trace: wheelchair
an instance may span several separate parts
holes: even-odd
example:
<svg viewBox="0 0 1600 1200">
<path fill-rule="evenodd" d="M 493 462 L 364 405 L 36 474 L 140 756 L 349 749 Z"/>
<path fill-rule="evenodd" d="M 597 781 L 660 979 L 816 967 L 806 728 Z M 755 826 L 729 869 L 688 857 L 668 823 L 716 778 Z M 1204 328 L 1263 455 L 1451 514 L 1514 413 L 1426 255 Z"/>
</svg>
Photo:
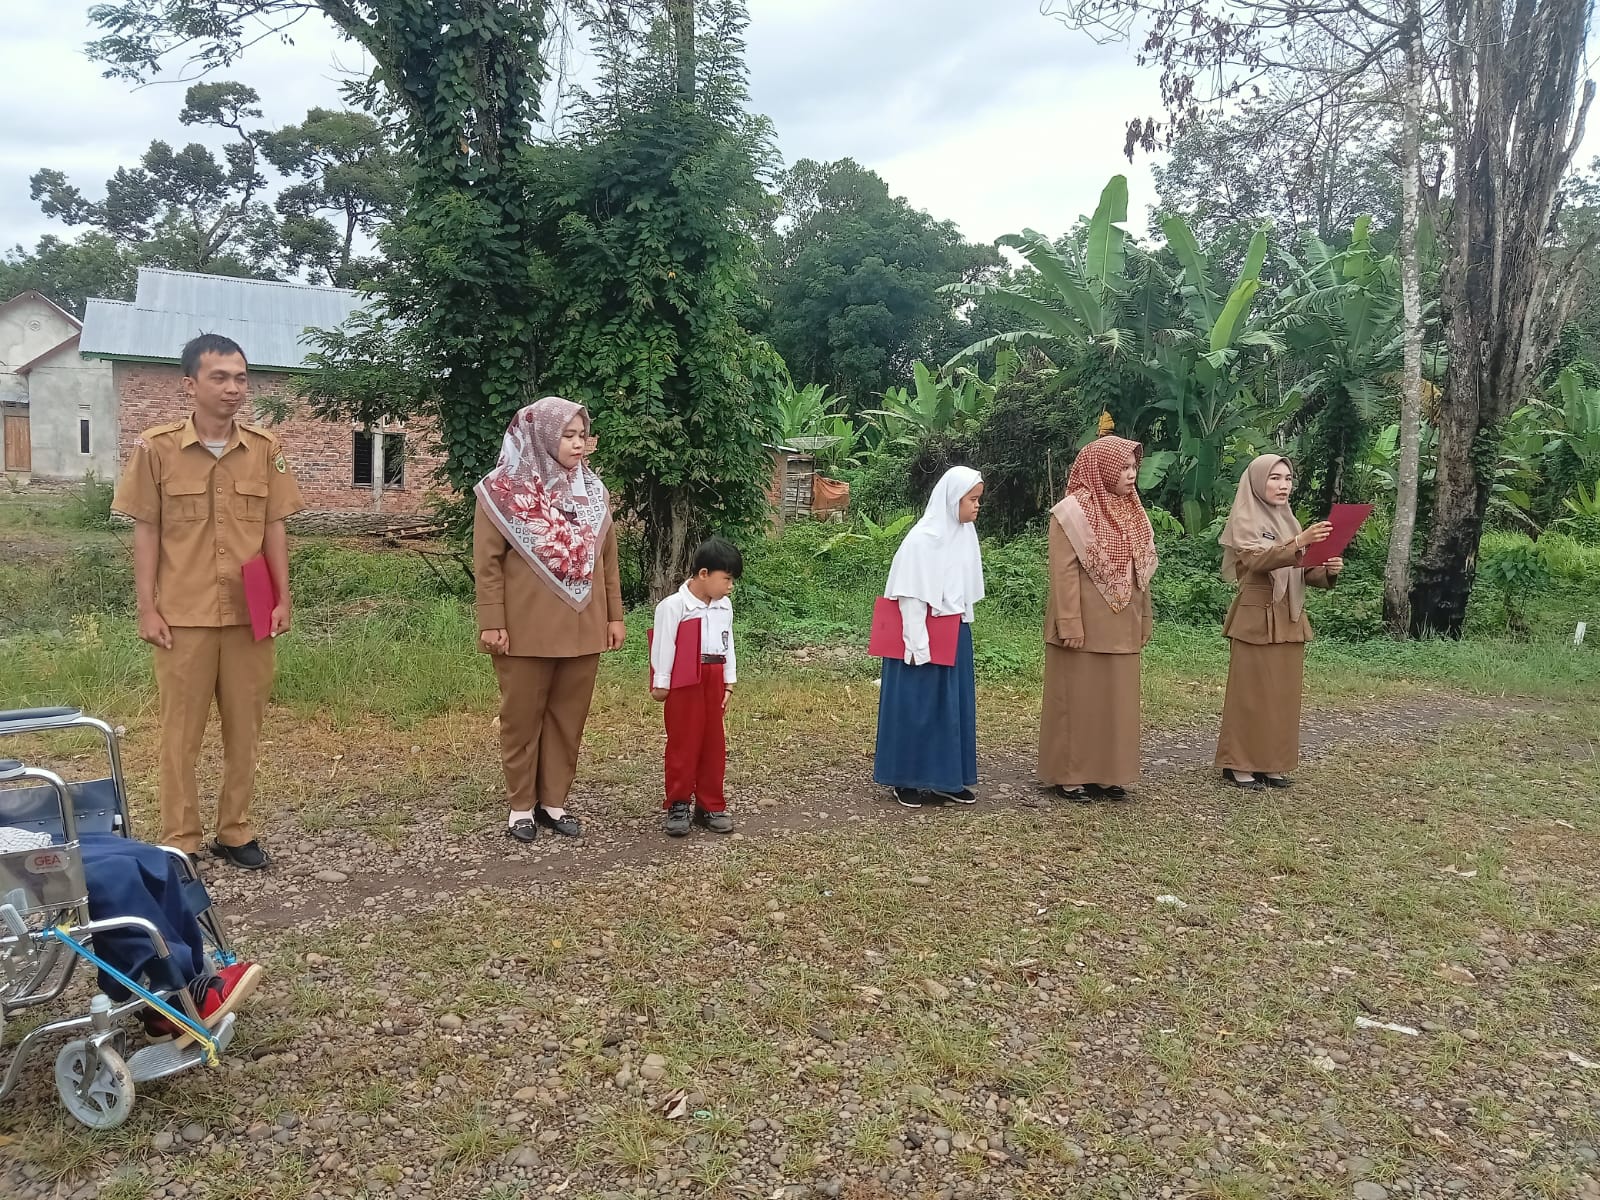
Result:
<svg viewBox="0 0 1600 1200">
<path fill-rule="evenodd" d="M 17 1040 L 0 1083 L 0 1102 L 18 1086 L 25 1063 L 46 1045 L 67 1036 L 55 1059 L 55 1083 L 63 1105 L 76 1120 L 93 1129 L 112 1129 L 127 1119 L 135 1103 L 137 1086 L 206 1064 L 214 1066 L 233 1038 L 236 1013 L 227 1013 L 211 1028 L 202 1021 L 187 987 L 162 994 L 123 977 L 94 954 L 95 935 L 134 930 L 148 937 L 157 959 L 169 958 L 168 946 L 154 923 L 133 916 L 91 920 L 81 838 L 85 832 L 132 837 L 116 730 L 73 707 L 0 711 L 0 738 L 22 735 L 55 736 L 75 730 L 90 730 L 103 737 L 109 775 L 69 783 L 53 771 L 26 765 L 0 752 L 0 828 L 25 831 L 24 836 L 8 835 L 11 842 L 33 841 L 32 848 L 0 850 L 0 1062 L 4 1062 L 7 1017 L 53 1002 L 64 994 L 80 966 L 105 969 L 133 994 L 120 1004 L 96 990 L 85 1014 L 38 1024 Z M 214 906 L 188 855 L 177 849 L 162 847 L 178 864 L 184 900 L 200 926 L 209 956 L 219 968 L 236 961 Z M 178 1037 L 139 1046 L 130 1034 L 133 1018 L 147 1008 L 158 1012 L 179 1029 Z"/>
</svg>

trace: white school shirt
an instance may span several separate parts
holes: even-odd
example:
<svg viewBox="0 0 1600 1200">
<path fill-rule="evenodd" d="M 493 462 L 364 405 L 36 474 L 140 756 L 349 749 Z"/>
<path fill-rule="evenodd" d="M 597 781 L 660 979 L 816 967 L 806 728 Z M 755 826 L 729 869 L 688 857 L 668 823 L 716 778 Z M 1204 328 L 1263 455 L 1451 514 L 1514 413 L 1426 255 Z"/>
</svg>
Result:
<svg viewBox="0 0 1600 1200">
<path fill-rule="evenodd" d="M 696 597 L 685 582 L 680 589 L 660 602 L 655 609 L 651 656 L 652 688 L 670 688 L 679 625 L 684 619 L 697 618 L 701 621 L 701 654 L 706 655 L 721 655 L 725 657 L 724 680 L 729 686 L 736 682 L 736 659 L 733 641 L 731 600 L 725 597 L 709 604 Z"/>
</svg>

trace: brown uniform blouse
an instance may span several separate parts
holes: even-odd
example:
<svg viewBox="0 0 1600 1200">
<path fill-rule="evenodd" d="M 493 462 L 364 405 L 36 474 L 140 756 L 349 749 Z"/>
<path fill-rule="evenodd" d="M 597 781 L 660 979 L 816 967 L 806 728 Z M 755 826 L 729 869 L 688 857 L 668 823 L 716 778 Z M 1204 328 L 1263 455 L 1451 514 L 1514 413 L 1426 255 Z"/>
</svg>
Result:
<svg viewBox="0 0 1600 1200">
<path fill-rule="evenodd" d="M 511 657 L 570 658 L 605 652 L 607 623 L 624 620 L 615 526 L 610 524 L 596 558 L 594 587 L 587 606 L 577 611 L 540 578 L 488 517 L 480 500 L 476 508 L 474 528 L 474 568 L 479 631 L 507 629 Z"/>
<path fill-rule="evenodd" d="M 1292 616 L 1287 596 L 1274 602 L 1270 571 L 1297 563 L 1304 551 L 1289 543 L 1272 549 L 1238 551 L 1238 591 L 1225 621 L 1223 633 L 1228 638 L 1256 645 L 1310 642 L 1315 635 L 1304 611 L 1297 622 Z M 1331 588 L 1336 578 L 1324 567 L 1315 567 L 1305 571 L 1305 582 L 1309 587 Z"/>
<path fill-rule="evenodd" d="M 186 419 L 143 431 L 115 490 L 112 508 L 138 522 L 157 525 L 160 534 L 155 596 L 158 610 L 169 625 L 184 627 L 223 627 L 250 623 L 243 587 L 241 565 L 263 552 L 265 527 L 302 509 L 302 500 L 275 433 L 261 426 L 236 422 L 220 458 L 198 438 L 192 415 Z"/>
<path fill-rule="evenodd" d="M 1045 642 L 1064 647 L 1069 639 L 1083 638 L 1082 652 L 1115 654 L 1136 653 L 1150 640 L 1152 629 L 1152 608 L 1150 592 L 1135 586 L 1131 602 L 1114 614 L 1081 565 L 1071 541 L 1058 519 L 1052 518 L 1049 523 L 1049 592 L 1046 609 Z"/>
</svg>

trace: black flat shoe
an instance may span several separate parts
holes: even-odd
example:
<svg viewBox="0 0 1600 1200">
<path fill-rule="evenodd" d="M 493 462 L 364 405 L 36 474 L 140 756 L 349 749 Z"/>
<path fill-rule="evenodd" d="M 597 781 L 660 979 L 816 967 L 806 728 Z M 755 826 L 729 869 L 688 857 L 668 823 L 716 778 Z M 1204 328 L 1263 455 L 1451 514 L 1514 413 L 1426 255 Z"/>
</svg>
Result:
<svg viewBox="0 0 1600 1200">
<path fill-rule="evenodd" d="M 1245 791 L 1264 791 L 1267 787 L 1259 779 L 1253 776 L 1244 781 L 1237 780 L 1231 771 L 1225 769 L 1222 774 L 1225 784 Z"/>
<path fill-rule="evenodd" d="M 581 823 L 574 817 L 567 815 L 553 819 L 543 807 L 535 808 L 535 820 L 538 825 L 550 830 L 563 837 L 574 838 L 580 837 L 582 833 Z"/>
<path fill-rule="evenodd" d="M 533 820 L 523 818 L 506 827 L 506 836 L 523 843 L 530 843 L 536 840 L 537 834 L 537 826 Z"/>
<path fill-rule="evenodd" d="M 954 792 L 939 790 L 934 790 L 930 793 L 940 800 L 958 804 L 967 805 L 976 804 L 978 797 L 971 789 L 963 788 Z"/>
<path fill-rule="evenodd" d="M 1287 776 L 1260 775 L 1258 777 L 1265 787 L 1275 789 L 1290 789 L 1293 785 L 1293 781 Z"/>
<path fill-rule="evenodd" d="M 269 866 L 271 860 L 257 840 L 254 839 L 240 846 L 228 846 L 217 841 L 212 843 L 212 852 L 233 866 L 248 870 L 261 870 Z"/>
<path fill-rule="evenodd" d="M 915 788 L 895 788 L 894 792 L 897 802 L 903 807 L 915 809 L 923 807 L 926 803 L 927 794 Z"/>
<path fill-rule="evenodd" d="M 1089 804 L 1092 799 L 1087 789 L 1081 786 L 1076 788 L 1069 788 L 1064 785 L 1054 785 L 1049 789 L 1051 794 L 1058 798 L 1080 804 Z"/>
<path fill-rule="evenodd" d="M 1089 785 L 1089 790 L 1094 797 L 1112 801 L 1123 801 L 1127 799 L 1128 794 L 1125 788 L 1115 785 L 1106 786 L 1102 785 Z"/>
</svg>

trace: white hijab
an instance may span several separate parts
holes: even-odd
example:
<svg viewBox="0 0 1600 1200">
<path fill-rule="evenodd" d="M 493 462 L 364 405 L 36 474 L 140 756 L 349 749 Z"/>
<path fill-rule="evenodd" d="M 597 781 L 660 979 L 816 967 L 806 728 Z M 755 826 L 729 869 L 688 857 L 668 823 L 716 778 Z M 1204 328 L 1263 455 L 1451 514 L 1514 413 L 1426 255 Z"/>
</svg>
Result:
<svg viewBox="0 0 1600 1200">
<path fill-rule="evenodd" d="M 893 599 L 915 599 L 925 601 L 935 615 L 961 614 L 967 623 L 973 620 L 974 606 L 985 594 L 979 541 L 973 524 L 959 521 L 959 509 L 962 498 L 983 481 L 980 473 L 970 467 L 951 467 L 936 485 L 925 512 L 900 545 L 890 569 L 884 596 Z"/>
</svg>

